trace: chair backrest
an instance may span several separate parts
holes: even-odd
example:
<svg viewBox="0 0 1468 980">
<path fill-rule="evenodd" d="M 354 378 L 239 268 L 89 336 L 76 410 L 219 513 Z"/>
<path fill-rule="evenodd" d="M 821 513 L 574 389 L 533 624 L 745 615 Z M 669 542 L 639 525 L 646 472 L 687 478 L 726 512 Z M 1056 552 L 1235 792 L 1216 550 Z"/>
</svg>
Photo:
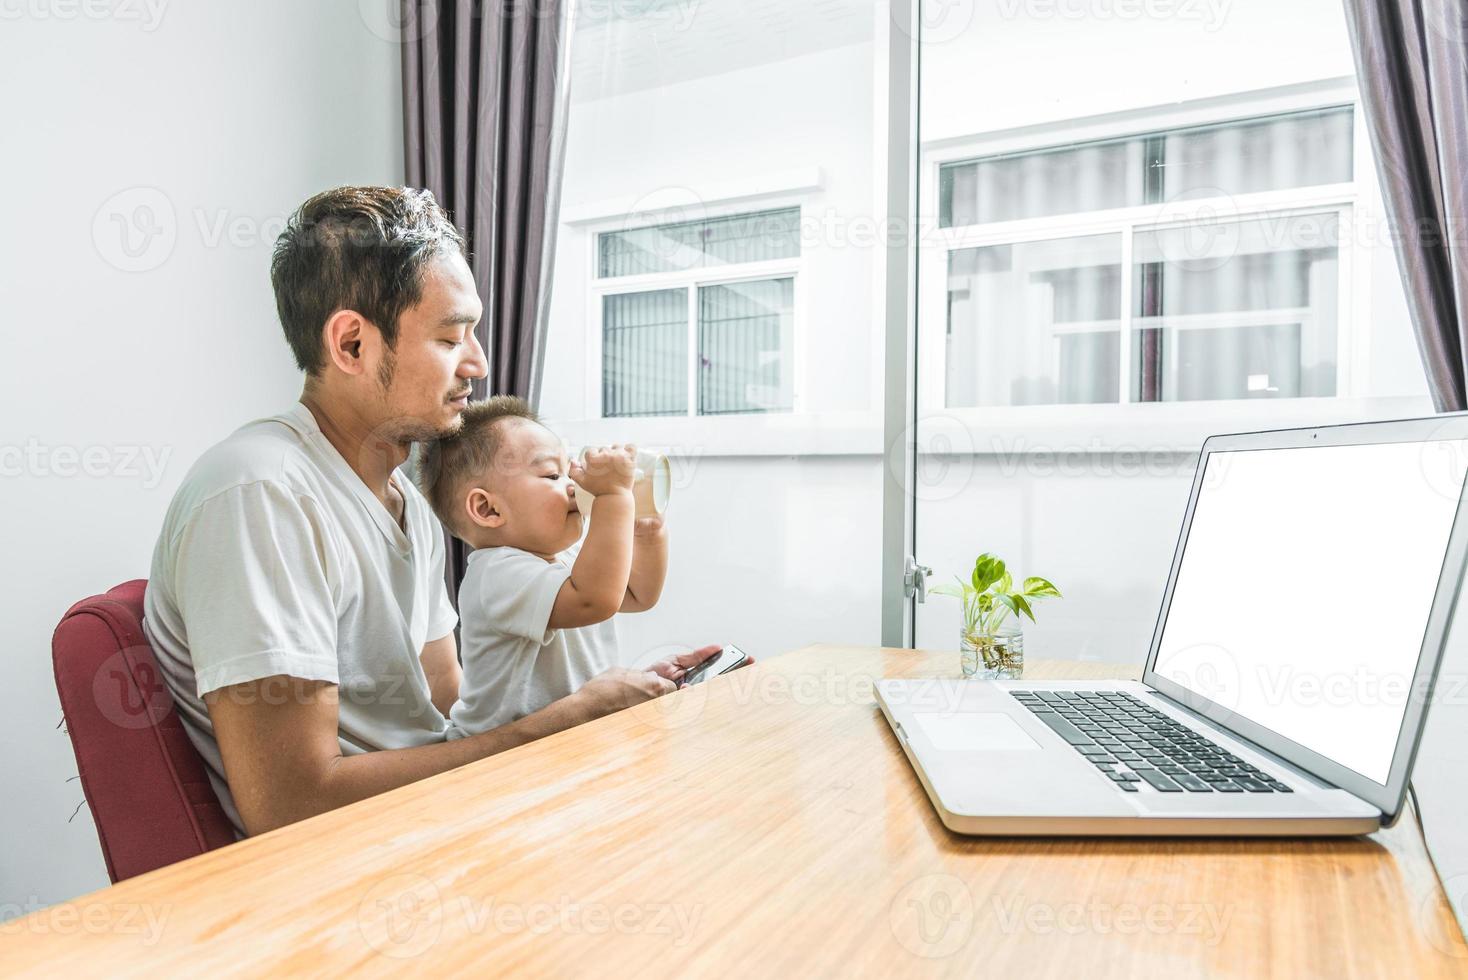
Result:
<svg viewBox="0 0 1468 980">
<path fill-rule="evenodd" d="M 134 580 L 76 603 L 65 614 L 53 635 L 52 650 L 56 683 L 84 794 L 91 810 L 111 881 L 119 881 L 233 842 L 236 836 L 209 782 L 202 759 L 188 738 L 141 627 L 146 580 Z"/>
</svg>

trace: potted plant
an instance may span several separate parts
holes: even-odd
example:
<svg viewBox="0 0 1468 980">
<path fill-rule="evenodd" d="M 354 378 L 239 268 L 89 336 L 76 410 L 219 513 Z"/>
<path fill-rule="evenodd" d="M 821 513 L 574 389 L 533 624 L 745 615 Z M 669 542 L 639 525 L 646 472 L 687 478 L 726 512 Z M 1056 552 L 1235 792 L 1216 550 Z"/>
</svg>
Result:
<svg viewBox="0 0 1468 980">
<path fill-rule="evenodd" d="M 965 678 L 978 673 L 981 663 L 986 677 L 1018 678 L 1023 674 L 1023 647 L 1022 616 L 1035 622 L 1032 604 L 1041 599 L 1062 596 L 1058 588 L 1042 577 L 1027 577 L 1017 590 L 1003 560 L 992 554 L 984 553 L 977 557 L 968 583 L 957 577 L 958 585 L 942 585 L 932 588 L 931 593 L 959 598 L 962 602 L 963 622 L 960 630 L 961 666 Z"/>
</svg>

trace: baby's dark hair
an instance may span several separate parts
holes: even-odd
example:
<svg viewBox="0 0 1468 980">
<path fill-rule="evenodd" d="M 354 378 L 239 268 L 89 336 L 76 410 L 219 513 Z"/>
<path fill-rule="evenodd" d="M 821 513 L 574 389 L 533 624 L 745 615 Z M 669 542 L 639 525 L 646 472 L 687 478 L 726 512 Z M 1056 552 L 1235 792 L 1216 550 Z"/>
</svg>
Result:
<svg viewBox="0 0 1468 980">
<path fill-rule="evenodd" d="M 419 484 L 435 513 L 451 532 L 458 534 L 462 515 L 460 496 L 466 482 L 471 476 L 489 471 L 494 466 L 502 441 L 502 421 L 515 420 L 540 424 L 540 418 L 524 399 L 515 396 L 497 395 L 483 401 L 471 403 L 461 415 L 462 424 L 456 432 L 425 445 L 419 465 Z"/>
</svg>

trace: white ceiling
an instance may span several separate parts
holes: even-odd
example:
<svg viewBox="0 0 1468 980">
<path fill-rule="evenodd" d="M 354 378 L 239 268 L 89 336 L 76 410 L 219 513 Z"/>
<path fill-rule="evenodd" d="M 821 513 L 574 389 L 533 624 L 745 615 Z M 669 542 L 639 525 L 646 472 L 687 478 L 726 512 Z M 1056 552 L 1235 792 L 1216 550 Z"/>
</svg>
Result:
<svg viewBox="0 0 1468 980">
<path fill-rule="evenodd" d="M 579 0 L 572 58 L 572 98 L 580 102 L 736 70 L 822 50 L 871 40 L 875 18 L 887 5 L 879 0 Z"/>
</svg>

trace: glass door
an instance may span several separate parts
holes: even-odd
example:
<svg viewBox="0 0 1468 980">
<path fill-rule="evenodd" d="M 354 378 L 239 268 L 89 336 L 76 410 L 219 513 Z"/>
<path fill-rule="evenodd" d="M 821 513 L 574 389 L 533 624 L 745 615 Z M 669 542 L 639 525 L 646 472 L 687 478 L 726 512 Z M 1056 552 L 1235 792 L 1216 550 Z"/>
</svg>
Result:
<svg viewBox="0 0 1468 980">
<path fill-rule="evenodd" d="M 881 565 L 884 250 L 880 233 L 885 197 L 889 24 L 885 3 L 867 0 L 751 5 L 739 0 L 578 5 L 571 61 L 570 107 L 540 410 L 571 445 L 631 442 L 669 454 L 673 466 L 668 583 L 655 610 L 618 618 L 625 662 L 642 664 L 680 648 L 728 641 L 761 658 L 818 642 L 873 645 L 880 633 Z"/>
<path fill-rule="evenodd" d="M 1209 434 L 1429 413 L 1431 408 L 1402 294 L 1357 98 L 1343 12 L 1336 0 L 1239 0 L 1218 14 L 1175 4 L 1168 15 L 1123 19 L 1114 5 L 950 4 L 932 0 L 923 7 L 915 184 L 918 202 L 913 508 L 914 558 L 933 571 L 927 585 L 970 580 L 978 555 L 1001 557 L 1018 592 L 1032 575 L 1053 584 L 1061 595 L 1033 594 L 1007 617 L 1023 626 L 1026 657 L 1141 663 L 1147 651 L 1201 443 Z M 961 621 L 958 600 L 932 594 L 913 606 L 916 646 L 957 651 Z"/>
</svg>

